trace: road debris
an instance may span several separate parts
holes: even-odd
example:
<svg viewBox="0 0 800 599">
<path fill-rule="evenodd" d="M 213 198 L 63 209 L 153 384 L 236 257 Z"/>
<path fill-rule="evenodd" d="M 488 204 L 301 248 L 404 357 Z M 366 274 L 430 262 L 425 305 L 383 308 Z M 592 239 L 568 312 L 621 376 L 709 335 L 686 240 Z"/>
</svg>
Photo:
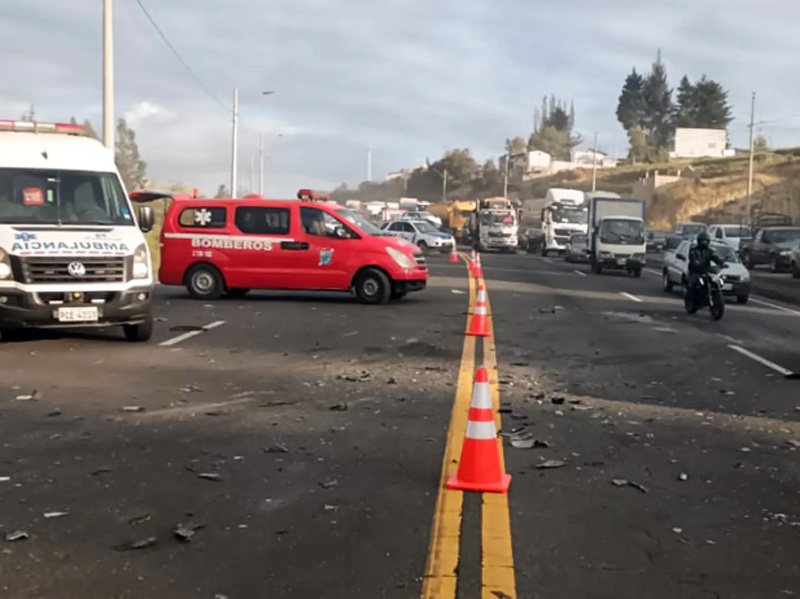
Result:
<svg viewBox="0 0 800 599">
<path fill-rule="evenodd" d="M 513 599 L 511 596 L 502 591 L 492 590 L 492 594 L 499 599 Z"/>
<path fill-rule="evenodd" d="M 103 474 L 112 473 L 113 469 L 109 467 L 101 467 L 96 469 L 90 473 L 93 476 L 97 476 Z"/>
<path fill-rule="evenodd" d="M 556 395 L 555 395 L 551 397 L 551 403 L 555 405 L 562 405 L 565 403 L 566 399 L 564 396 Z"/>
<path fill-rule="evenodd" d="M 352 331 L 342 335 L 343 338 L 347 338 L 356 336 L 360 333 L 357 331 Z"/>
<path fill-rule="evenodd" d="M 335 480 L 329 480 L 324 482 L 320 482 L 318 483 L 321 488 L 326 489 L 330 489 L 336 487 L 338 484 L 338 480 L 334 479 Z"/>
<path fill-rule="evenodd" d="M 220 474 L 216 473 L 198 473 L 197 476 L 199 478 L 205 480 L 217 482 L 223 480 L 223 478 Z"/>
<path fill-rule="evenodd" d="M 144 513 L 146 514 L 141 514 L 133 517 L 128 520 L 128 524 L 134 526 L 140 525 L 150 521 L 151 517 L 149 513 Z"/>
<path fill-rule="evenodd" d="M 332 411 L 346 411 L 348 410 L 348 406 L 347 402 L 341 402 L 330 406 L 329 410 Z"/>
<path fill-rule="evenodd" d="M 684 473 L 681 473 L 678 478 L 680 481 L 684 482 L 688 480 L 688 475 Z"/>
<path fill-rule="evenodd" d="M 794 448 L 800 448 L 800 440 L 793 439 L 789 439 L 786 443 L 790 446 Z"/>
<path fill-rule="evenodd" d="M 19 395 L 15 397 L 15 401 L 37 401 L 43 398 L 39 390 L 35 390 L 30 394 Z"/>
<path fill-rule="evenodd" d="M 561 468 L 566 466 L 566 462 L 559 460 L 547 460 L 535 466 L 538 469 L 554 469 Z"/>
<path fill-rule="evenodd" d="M 676 534 L 681 534 L 683 533 L 683 529 L 678 527 L 674 527 L 673 529 L 672 527 L 672 532 Z"/>
<path fill-rule="evenodd" d="M 269 454 L 289 454 L 289 449 L 283 445 L 279 444 L 275 444 L 268 448 L 262 448 L 262 452 Z"/>
<path fill-rule="evenodd" d="M 199 387 L 195 385 L 186 385 L 182 387 L 181 386 L 180 391 L 184 393 L 201 393 L 203 390 Z"/>
<path fill-rule="evenodd" d="M 46 519 L 51 519 L 65 517 L 69 515 L 69 513 L 65 511 L 52 511 L 50 512 L 45 512 L 42 516 Z"/>
<path fill-rule="evenodd" d="M 349 382 L 365 382 L 371 380 L 372 376 L 368 371 L 362 371 L 362 373 L 358 375 L 340 375 L 336 378 Z"/>
<path fill-rule="evenodd" d="M 124 413 L 140 413 L 145 412 L 145 408 L 142 406 L 134 405 L 130 405 L 132 406 L 124 406 L 121 411 Z"/>
<path fill-rule="evenodd" d="M 195 536 L 196 532 L 203 529 L 205 525 L 190 523 L 192 522 L 184 524 L 178 524 L 173 532 L 174 536 L 181 542 L 189 542 Z"/>
<path fill-rule="evenodd" d="M 393 385 L 399 384 L 398 383 L 397 378 L 393 376 L 388 379 L 386 384 Z"/>
<path fill-rule="evenodd" d="M 149 537 L 137 540 L 128 542 L 121 545 L 116 548 L 120 551 L 135 550 L 141 550 L 153 547 L 157 544 L 158 540 L 154 537 Z"/>
<path fill-rule="evenodd" d="M 617 487 L 630 487 L 635 489 L 645 494 L 649 492 L 646 487 L 634 481 L 631 481 L 627 479 L 612 479 L 612 484 Z"/>
<path fill-rule="evenodd" d="M 0 476 L 0 482 L 10 482 L 11 478 L 7 476 Z"/>
<path fill-rule="evenodd" d="M 8 542 L 14 542 L 26 540 L 30 538 L 30 535 L 26 532 L 19 530 L 6 534 L 5 539 Z"/>
<path fill-rule="evenodd" d="M 550 448 L 550 443 L 536 439 L 529 435 L 524 436 L 519 436 L 511 437 L 510 444 L 517 449 L 531 449 L 535 448 L 539 449 Z"/>
<path fill-rule="evenodd" d="M 58 408 L 57 408 L 46 414 L 49 417 L 55 417 L 59 416 L 63 414 L 62 410 Z"/>
</svg>

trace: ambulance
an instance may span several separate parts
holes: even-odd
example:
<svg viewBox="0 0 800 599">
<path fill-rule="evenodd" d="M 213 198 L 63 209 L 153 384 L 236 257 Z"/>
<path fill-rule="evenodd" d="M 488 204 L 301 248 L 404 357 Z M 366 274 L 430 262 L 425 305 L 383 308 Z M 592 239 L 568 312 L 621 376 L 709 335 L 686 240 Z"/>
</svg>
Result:
<svg viewBox="0 0 800 599">
<path fill-rule="evenodd" d="M 258 196 L 218 200 L 173 197 L 166 214 L 161 236 L 161 263 L 159 278 L 163 285 L 185 286 L 194 299 L 215 300 L 225 294 L 236 297 L 255 289 L 350 292 L 365 304 L 383 304 L 427 287 L 428 268 L 420 250 L 407 242 L 388 236 L 358 213 L 331 201 L 327 194 L 301 188 L 295 200 L 268 200 Z"/>
<path fill-rule="evenodd" d="M 149 250 L 143 234 L 153 228 L 153 213 L 150 207 L 142 206 L 136 216 L 115 165 L 114 156 L 98 140 L 88 137 L 79 125 L 0 120 L 0 334 L 5 341 L 27 328 L 122 327 L 128 341 L 148 341 L 152 334 L 151 298 L 154 283 Z"/>
</svg>

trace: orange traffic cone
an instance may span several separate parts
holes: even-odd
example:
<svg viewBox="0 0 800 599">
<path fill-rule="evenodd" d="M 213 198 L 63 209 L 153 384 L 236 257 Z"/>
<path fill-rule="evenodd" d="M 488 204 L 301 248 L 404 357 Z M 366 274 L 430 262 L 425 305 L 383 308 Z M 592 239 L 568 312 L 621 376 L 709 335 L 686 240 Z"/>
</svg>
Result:
<svg viewBox="0 0 800 599">
<path fill-rule="evenodd" d="M 451 253 L 451 263 L 458 263 L 458 256 L 455 244 L 454 243 Z"/>
<path fill-rule="evenodd" d="M 483 277 L 480 253 L 476 253 L 475 261 L 473 267 L 472 273 L 474 278 L 481 278 Z"/>
<path fill-rule="evenodd" d="M 507 493 L 512 476 L 503 472 L 501 465 L 492 405 L 490 394 L 487 369 L 481 366 L 476 372 L 466 433 L 458 469 L 446 483 L 446 488 L 473 491 Z"/>
<path fill-rule="evenodd" d="M 473 336 L 480 336 L 485 337 L 490 336 L 488 329 L 487 312 L 487 308 L 484 285 L 480 285 L 478 289 L 475 305 L 473 309 L 469 328 L 466 332 L 466 335 Z"/>
</svg>

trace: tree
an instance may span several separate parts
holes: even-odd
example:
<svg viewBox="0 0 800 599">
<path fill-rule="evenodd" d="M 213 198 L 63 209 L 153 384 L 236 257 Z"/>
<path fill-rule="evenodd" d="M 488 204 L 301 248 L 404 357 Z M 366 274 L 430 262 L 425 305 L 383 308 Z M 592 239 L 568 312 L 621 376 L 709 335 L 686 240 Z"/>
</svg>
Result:
<svg viewBox="0 0 800 599">
<path fill-rule="evenodd" d="M 677 127 L 697 127 L 698 111 L 699 110 L 697 88 L 691 82 L 685 74 L 678 87 L 677 100 L 677 104 L 675 112 L 675 123 Z"/>
<path fill-rule="evenodd" d="M 581 142 L 580 136 L 572 133 L 574 127 L 575 117 L 574 105 L 552 95 L 548 98 L 543 98 L 542 111 L 538 116 L 535 130 L 530 136 L 527 146 L 528 150 L 537 150 L 545 152 L 557 159 L 569 160 L 571 150 Z"/>
<path fill-rule="evenodd" d="M 633 68 L 631 73 L 626 78 L 618 102 L 616 114 L 618 120 L 627 132 L 636 127 L 644 127 L 646 118 L 647 106 L 644 96 L 644 78 Z"/>
<path fill-rule="evenodd" d="M 635 126 L 628 131 L 629 141 L 629 157 L 634 164 L 638 162 L 651 161 L 654 154 L 652 146 L 649 144 L 647 132 L 640 126 Z"/>
<path fill-rule="evenodd" d="M 498 167 L 494 160 L 488 159 L 481 168 L 479 186 L 481 192 L 492 192 L 492 190 L 501 188 L 503 180 L 503 174 Z"/>
<path fill-rule="evenodd" d="M 754 144 L 754 152 L 759 153 L 765 152 L 769 150 L 769 146 L 767 138 L 762 134 L 760 134 L 755 137 L 753 142 Z"/>
<path fill-rule="evenodd" d="M 726 129 L 733 119 L 731 107 L 728 102 L 728 93 L 721 84 L 703 75 L 700 80 L 695 83 L 694 88 L 697 107 L 695 126 L 703 128 Z"/>
<path fill-rule="evenodd" d="M 141 159 L 134 130 L 129 127 L 124 119 L 119 119 L 117 127 L 117 140 L 115 146 L 115 161 L 125 186 L 130 191 L 142 188 L 146 183 L 146 163 Z"/>
<path fill-rule="evenodd" d="M 513 155 L 523 153 L 526 151 L 526 144 L 525 140 L 521 137 L 516 136 L 512 139 L 506 139 L 505 146 L 505 150 L 507 154 Z"/>
<path fill-rule="evenodd" d="M 672 91 L 668 85 L 666 69 L 661 59 L 661 53 L 659 49 L 656 60 L 652 65 L 651 70 L 644 82 L 643 93 L 646 104 L 646 127 L 654 145 L 659 148 L 666 148 L 672 139 L 673 131 L 673 118 L 674 109 L 672 99 Z"/>
<path fill-rule="evenodd" d="M 220 184 L 214 197 L 216 199 L 226 199 L 231 197 L 229 189 L 223 184 Z"/>
</svg>

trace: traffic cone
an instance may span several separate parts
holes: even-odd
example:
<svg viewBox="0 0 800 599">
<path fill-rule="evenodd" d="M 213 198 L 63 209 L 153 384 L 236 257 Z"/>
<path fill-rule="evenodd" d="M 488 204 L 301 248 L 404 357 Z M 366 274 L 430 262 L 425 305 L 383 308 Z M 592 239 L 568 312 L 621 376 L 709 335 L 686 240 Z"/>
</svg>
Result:
<svg viewBox="0 0 800 599">
<path fill-rule="evenodd" d="M 482 278 L 483 276 L 480 254 L 479 251 L 476 255 L 472 273 L 474 278 Z"/>
<path fill-rule="evenodd" d="M 458 469 L 446 483 L 446 488 L 471 491 L 507 493 L 512 476 L 503 472 L 501 463 L 488 380 L 488 373 L 485 367 L 481 366 L 476 371 L 471 404 L 466 432 Z"/>
<path fill-rule="evenodd" d="M 475 305 L 473 309 L 469 328 L 466 332 L 466 335 L 473 336 L 480 336 L 485 337 L 490 336 L 488 329 L 487 312 L 487 308 L 484 285 L 480 285 L 478 289 Z"/>
<path fill-rule="evenodd" d="M 471 254 L 471 256 L 469 266 L 469 270 L 471 274 L 474 273 L 475 266 L 476 262 L 476 251 L 473 247 Z"/>
<path fill-rule="evenodd" d="M 455 243 L 452 248 L 451 255 L 451 263 L 458 263 L 458 257 L 456 248 Z"/>
</svg>

